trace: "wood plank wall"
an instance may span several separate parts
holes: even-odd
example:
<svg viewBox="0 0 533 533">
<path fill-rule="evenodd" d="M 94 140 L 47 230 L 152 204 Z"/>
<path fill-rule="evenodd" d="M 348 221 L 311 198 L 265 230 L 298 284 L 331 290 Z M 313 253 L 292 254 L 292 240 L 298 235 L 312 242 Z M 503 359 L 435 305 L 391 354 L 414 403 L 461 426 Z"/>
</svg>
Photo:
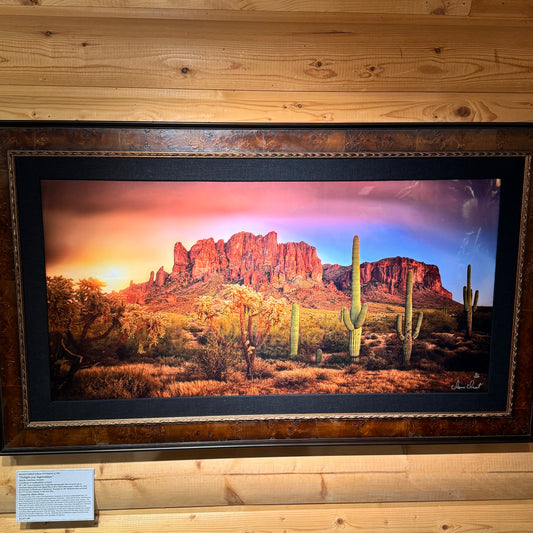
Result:
<svg viewBox="0 0 533 533">
<path fill-rule="evenodd" d="M 197 122 L 332 123 L 355 122 L 533 122 L 533 3 L 526 0 L 189 0 L 0 0 L 0 120 L 76 120 Z M 30 468 L 95 467 L 98 516 L 92 530 L 105 532 L 214 531 L 349 531 L 368 532 L 533 531 L 533 444 L 487 444 L 456 446 L 419 446 L 309 447 L 245 450 L 204 450 L 11 457 L 2 457 L 0 473 L 0 530 L 10 532 L 24 529 L 15 519 L 15 470 Z M 32 531 L 87 531 L 85 524 L 38 525 Z"/>
</svg>

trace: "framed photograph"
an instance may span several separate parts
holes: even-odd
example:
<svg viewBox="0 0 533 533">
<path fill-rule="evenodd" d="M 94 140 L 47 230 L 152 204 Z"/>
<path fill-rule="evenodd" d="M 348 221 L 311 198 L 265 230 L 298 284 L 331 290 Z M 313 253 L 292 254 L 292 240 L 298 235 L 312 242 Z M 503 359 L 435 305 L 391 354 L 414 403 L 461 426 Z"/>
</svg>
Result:
<svg viewBox="0 0 533 533">
<path fill-rule="evenodd" d="M 533 129 L 525 126 L 488 127 L 442 126 L 321 127 L 101 125 L 59 124 L 5 124 L 0 127 L 1 261 L 1 376 L 3 453 L 147 448 L 485 440 L 528 440 L 532 435 L 533 236 L 530 189 Z"/>
</svg>

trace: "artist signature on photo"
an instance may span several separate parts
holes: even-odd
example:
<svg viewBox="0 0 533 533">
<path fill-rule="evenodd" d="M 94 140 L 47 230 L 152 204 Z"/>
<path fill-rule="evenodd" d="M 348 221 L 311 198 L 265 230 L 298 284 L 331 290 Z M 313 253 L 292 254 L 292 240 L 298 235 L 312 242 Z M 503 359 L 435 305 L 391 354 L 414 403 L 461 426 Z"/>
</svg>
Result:
<svg viewBox="0 0 533 533">
<path fill-rule="evenodd" d="M 472 380 L 466 383 L 462 383 L 459 379 L 453 384 L 451 386 L 451 390 L 479 390 L 484 386 L 484 382 L 481 380 L 479 380 L 480 376 L 478 373 L 475 373 Z"/>
</svg>

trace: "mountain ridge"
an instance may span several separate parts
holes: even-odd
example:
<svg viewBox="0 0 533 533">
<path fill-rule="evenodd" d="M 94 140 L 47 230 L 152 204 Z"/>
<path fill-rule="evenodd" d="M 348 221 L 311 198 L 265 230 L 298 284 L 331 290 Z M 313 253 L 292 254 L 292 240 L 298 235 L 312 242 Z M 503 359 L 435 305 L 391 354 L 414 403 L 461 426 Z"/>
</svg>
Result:
<svg viewBox="0 0 533 533">
<path fill-rule="evenodd" d="M 351 266 L 322 264 L 315 247 L 303 241 L 298 242 L 278 243 L 276 232 L 272 231 L 263 236 L 243 231 L 231 236 L 226 242 L 221 239 L 216 241 L 211 237 L 199 240 L 188 251 L 181 242 L 175 242 L 172 271 L 168 273 L 162 267 L 150 273 L 148 281 L 141 283 L 130 283 L 129 287 L 119 292 L 128 302 L 155 305 L 179 305 L 189 310 L 195 296 L 214 293 L 224 283 L 239 283 L 251 286 L 256 290 L 297 302 L 307 307 L 332 308 L 349 305 L 351 281 Z M 396 303 L 402 303 L 404 294 L 408 270 L 412 270 L 414 279 L 414 299 L 425 305 L 439 307 L 452 301 L 452 293 L 443 288 L 438 267 L 405 257 L 394 257 L 361 264 L 361 291 L 363 300 Z"/>
</svg>

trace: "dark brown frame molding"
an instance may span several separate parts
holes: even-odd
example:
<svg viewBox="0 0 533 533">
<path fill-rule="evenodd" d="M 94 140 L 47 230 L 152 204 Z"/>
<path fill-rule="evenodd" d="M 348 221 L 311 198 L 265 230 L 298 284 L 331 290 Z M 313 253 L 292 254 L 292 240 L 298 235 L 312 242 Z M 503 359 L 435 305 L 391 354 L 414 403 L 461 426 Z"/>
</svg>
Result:
<svg viewBox="0 0 533 533">
<path fill-rule="evenodd" d="M 502 440 L 530 440 L 532 431 L 533 319 L 533 195 L 530 185 L 533 150 L 533 128 L 528 126 L 301 126 L 175 126 L 140 124 L 7 124 L 0 124 L 0 371 L 3 453 L 35 453 L 55 451 L 196 447 L 388 442 L 440 442 Z M 308 409 L 302 401 L 290 409 L 257 398 L 250 408 L 234 403 L 235 410 L 205 404 L 205 409 L 186 406 L 176 415 L 176 403 L 159 403 L 148 400 L 92 402 L 52 402 L 36 384 L 33 358 L 46 332 L 38 303 L 43 293 L 43 282 L 39 288 L 38 266 L 29 261 L 25 249 L 39 247 L 39 231 L 29 230 L 40 223 L 26 215 L 37 200 L 26 200 L 35 193 L 39 178 L 29 177 L 37 167 L 65 174 L 86 165 L 115 172 L 132 162 L 148 165 L 172 165 L 176 160 L 196 163 L 217 164 L 221 161 L 238 161 L 260 166 L 265 161 L 292 169 L 306 161 L 333 166 L 342 161 L 366 161 L 372 164 L 401 166 L 423 161 L 429 165 L 458 166 L 456 173 L 481 166 L 509 170 L 516 194 L 502 213 L 513 220 L 501 222 L 496 284 L 505 277 L 506 304 L 500 315 L 504 332 L 496 342 L 501 361 L 491 371 L 488 394 L 457 396 L 457 402 L 444 410 L 442 396 L 429 394 L 425 408 L 412 394 L 397 399 L 395 409 L 385 409 L 383 399 L 370 397 L 355 403 L 355 409 L 339 401 L 321 409 L 319 403 L 311 401 Z M 499 247 L 504 233 L 513 237 Z"/>
</svg>

